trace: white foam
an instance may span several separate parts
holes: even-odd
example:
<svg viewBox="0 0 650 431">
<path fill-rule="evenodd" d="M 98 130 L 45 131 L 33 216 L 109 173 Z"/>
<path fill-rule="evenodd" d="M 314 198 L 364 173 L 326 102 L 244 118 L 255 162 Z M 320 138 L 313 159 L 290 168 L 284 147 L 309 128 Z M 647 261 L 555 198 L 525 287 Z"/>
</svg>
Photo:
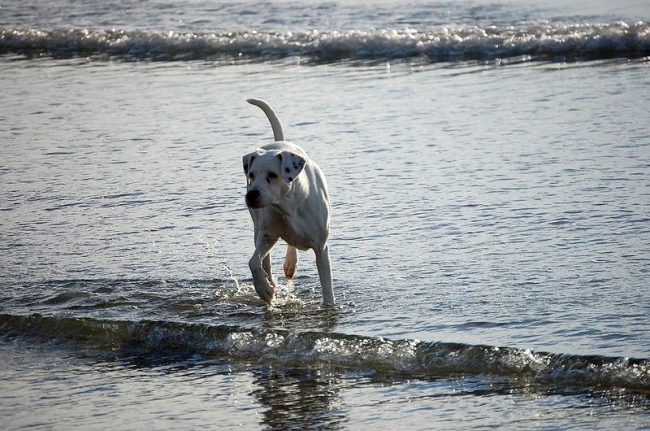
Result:
<svg viewBox="0 0 650 431">
<path fill-rule="evenodd" d="M 271 58 L 301 57 L 307 61 L 328 61 L 370 59 L 394 59 L 418 57 L 434 61 L 450 61 L 459 59 L 490 60 L 520 56 L 534 58 L 608 58 L 614 56 L 642 57 L 650 54 L 650 23 L 642 21 L 628 23 L 618 22 L 606 24 L 582 24 L 562 25 L 545 22 L 516 26 L 468 26 L 444 27 L 427 31 L 412 29 L 391 29 L 328 31 L 309 30 L 297 32 L 259 32 L 255 31 L 212 33 L 181 33 L 177 32 L 73 29 L 46 30 L 38 29 L 0 29 L 0 52 L 13 52 L 27 55 L 41 53 L 57 56 L 103 56 L 142 59 L 170 60 L 242 58 L 264 60 Z"/>
</svg>

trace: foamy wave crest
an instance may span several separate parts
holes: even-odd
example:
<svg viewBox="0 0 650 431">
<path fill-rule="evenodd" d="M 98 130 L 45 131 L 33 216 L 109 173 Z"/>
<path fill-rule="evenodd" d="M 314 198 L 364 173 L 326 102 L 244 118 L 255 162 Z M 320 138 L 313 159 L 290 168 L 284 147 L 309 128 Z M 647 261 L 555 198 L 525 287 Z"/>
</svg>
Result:
<svg viewBox="0 0 650 431">
<path fill-rule="evenodd" d="M 38 315 L 22 316 L 0 314 L 0 335 L 6 337 L 37 337 L 81 344 L 95 348 L 113 350 L 128 347 L 131 354 L 135 347 L 149 353 L 172 349 L 193 354 L 198 353 L 233 360 L 290 366 L 332 367 L 355 370 L 370 370 L 416 377 L 425 376 L 443 377 L 473 374 L 495 375 L 529 382 L 607 388 L 622 388 L 650 391 L 650 360 L 593 356 L 558 355 L 514 348 L 450 343 L 433 343 L 407 339 L 397 340 L 343 334 L 262 329 L 255 329 L 233 326 L 184 323 L 164 321 L 113 321 L 82 318 L 46 317 Z"/>
<path fill-rule="evenodd" d="M 70 29 L 45 30 L 41 29 L 0 29 L 0 53 L 12 52 L 29 56 L 35 55 L 116 57 L 125 59 L 178 60 L 227 60 L 242 59 L 258 61 L 298 57 L 305 62 L 329 62 L 345 60 L 363 60 L 419 58 L 430 62 L 464 60 L 494 60 L 503 58 L 522 57 L 526 59 L 592 59 L 618 57 L 636 58 L 650 55 L 650 23 L 642 21 L 631 23 L 557 25 L 548 23 L 519 26 L 478 26 L 441 28 L 433 31 L 421 31 L 413 29 L 395 29 L 332 31 L 266 32 L 184 33 L 179 32 Z"/>
</svg>

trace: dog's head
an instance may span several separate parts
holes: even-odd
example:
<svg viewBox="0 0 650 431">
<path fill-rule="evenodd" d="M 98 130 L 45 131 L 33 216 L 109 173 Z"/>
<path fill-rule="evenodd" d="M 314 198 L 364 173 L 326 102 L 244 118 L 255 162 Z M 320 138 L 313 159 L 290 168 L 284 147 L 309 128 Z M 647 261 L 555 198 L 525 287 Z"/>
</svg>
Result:
<svg viewBox="0 0 650 431">
<path fill-rule="evenodd" d="M 288 191 L 292 182 L 297 178 L 304 168 L 306 161 L 304 157 L 294 152 L 287 150 L 269 150 L 260 149 L 243 157 L 243 167 L 247 180 L 246 205 L 251 208 L 261 208 L 278 203 Z"/>
</svg>

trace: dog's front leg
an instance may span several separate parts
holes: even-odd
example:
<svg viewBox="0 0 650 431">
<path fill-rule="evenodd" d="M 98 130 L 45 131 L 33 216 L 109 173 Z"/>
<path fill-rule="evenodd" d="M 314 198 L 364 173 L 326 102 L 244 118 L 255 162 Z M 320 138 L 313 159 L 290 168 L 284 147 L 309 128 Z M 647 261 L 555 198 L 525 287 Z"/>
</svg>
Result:
<svg viewBox="0 0 650 431">
<path fill-rule="evenodd" d="M 323 295 L 323 301 L 325 305 L 335 305 L 335 299 L 332 284 L 331 266 L 329 254 L 329 248 L 326 243 L 323 247 L 314 249 L 316 257 L 316 261 Z"/>
<path fill-rule="evenodd" d="M 270 250 L 262 261 L 262 265 L 264 270 L 267 275 L 267 278 L 271 284 L 275 287 L 275 282 L 272 271 L 271 256 Z"/>
<path fill-rule="evenodd" d="M 253 255 L 249 261 L 249 266 L 252 274 L 254 287 L 260 297 L 270 305 L 275 293 L 275 288 L 273 284 L 273 279 L 271 271 L 270 252 L 277 241 L 277 238 L 272 238 L 261 233 L 256 237 L 256 249 Z"/>
</svg>

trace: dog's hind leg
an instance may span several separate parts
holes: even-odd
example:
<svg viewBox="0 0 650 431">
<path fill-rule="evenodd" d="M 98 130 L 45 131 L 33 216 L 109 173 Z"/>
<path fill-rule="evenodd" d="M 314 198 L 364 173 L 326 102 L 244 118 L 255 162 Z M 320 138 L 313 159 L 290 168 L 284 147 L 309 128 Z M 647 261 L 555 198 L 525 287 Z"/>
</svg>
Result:
<svg viewBox="0 0 650 431">
<path fill-rule="evenodd" d="M 297 250 L 295 247 L 288 245 L 284 264 L 283 266 L 285 275 L 288 279 L 292 279 L 294 277 L 298 260 Z"/>
</svg>

